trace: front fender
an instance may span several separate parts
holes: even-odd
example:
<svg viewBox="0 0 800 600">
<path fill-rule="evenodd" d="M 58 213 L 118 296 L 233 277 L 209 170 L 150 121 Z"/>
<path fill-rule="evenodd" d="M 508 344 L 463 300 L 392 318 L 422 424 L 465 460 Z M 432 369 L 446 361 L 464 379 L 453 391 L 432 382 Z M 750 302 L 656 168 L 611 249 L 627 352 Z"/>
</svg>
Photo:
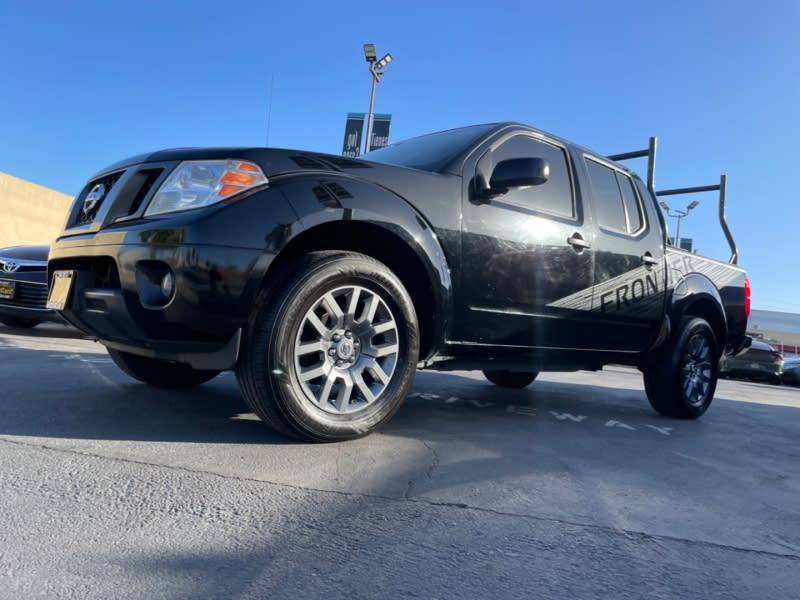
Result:
<svg viewBox="0 0 800 600">
<path fill-rule="evenodd" d="M 252 275 L 257 278 L 265 276 L 274 258 L 293 246 L 320 248 L 318 240 L 325 238 L 328 247 L 364 251 L 367 242 L 373 254 L 384 255 L 401 254 L 403 249 L 393 250 L 388 244 L 401 243 L 412 251 L 424 268 L 424 275 L 432 293 L 435 332 L 432 346 L 439 346 L 449 332 L 453 290 L 448 259 L 440 236 L 449 232 L 435 231 L 423 215 L 401 197 L 382 187 L 346 176 L 326 174 L 324 179 L 306 175 L 283 178 L 271 181 L 273 190 L 280 191 L 288 205 L 297 216 L 295 221 L 273 230 L 268 235 L 265 256 Z M 359 227 L 366 232 L 365 226 L 379 235 L 370 235 L 369 242 L 349 237 L 358 235 Z"/>
</svg>

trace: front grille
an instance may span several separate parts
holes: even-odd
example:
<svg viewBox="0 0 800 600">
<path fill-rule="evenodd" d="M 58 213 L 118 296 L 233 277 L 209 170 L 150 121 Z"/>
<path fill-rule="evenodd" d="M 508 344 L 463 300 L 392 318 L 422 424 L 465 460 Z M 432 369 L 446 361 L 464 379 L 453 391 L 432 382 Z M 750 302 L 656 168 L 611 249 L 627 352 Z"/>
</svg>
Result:
<svg viewBox="0 0 800 600">
<path fill-rule="evenodd" d="M 25 264 L 21 265 L 16 261 L 12 259 L 0 259 L 0 277 L 4 273 L 20 273 L 41 272 L 46 271 L 46 262 L 38 264 Z M 6 271 L 4 267 L 7 262 L 10 263 L 15 263 L 18 265 L 13 271 Z"/>
<path fill-rule="evenodd" d="M 69 227 L 78 227 L 95 222 L 100 214 L 103 221 L 110 223 L 123 219 L 134 218 L 140 214 L 143 206 L 152 195 L 167 170 L 163 165 L 146 168 L 134 167 L 92 180 L 86 185 L 76 201 L 77 205 Z M 102 189 L 97 188 L 102 185 Z"/>
<path fill-rule="evenodd" d="M 139 209 L 155 183 L 159 178 L 164 170 L 163 168 L 150 169 L 143 170 L 136 174 L 136 179 L 134 183 L 138 188 L 132 201 L 130 206 L 127 211 L 128 216 L 135 214 Z"/>
<path fill-rule="evenodd" d="M 114 186 L 122 176 L 124 172 L 123 170 L 89 182 L 81 195 L 82 203 L 76 224 L 81 225 L 91 223 L 95 218 L 102 205 L 111 193 Z M 87 200 L 92 191 L 100 185 L 104 186 L 105 191 L 100 199 L 92 206 L 87 206 Z"/>
<path fill-rule="evenodd" d="M 15 286 L 14 298 L 10 300 L 6 299 L 0 300 L 0 303 L 27 308 L 41 309 L 45 309 L 48 296 L 48 286 L 45 284 L 35 283 L 17 280 Z"/>
<path fill-rule="evenodd" d="M 23 265 L 17 268 L 16 273 L 25 273 L 38 272 L 42 272 L 46 271 L 46 263 L 38 265 Z"/>
</svg>

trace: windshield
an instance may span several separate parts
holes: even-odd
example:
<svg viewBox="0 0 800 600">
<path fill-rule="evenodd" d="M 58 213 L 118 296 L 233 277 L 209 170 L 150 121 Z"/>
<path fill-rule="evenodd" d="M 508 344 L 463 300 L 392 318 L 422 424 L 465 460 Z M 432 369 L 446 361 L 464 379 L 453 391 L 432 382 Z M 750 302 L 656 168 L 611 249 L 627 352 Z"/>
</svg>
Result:
<svg viewBox="0 0 800 600">
<path fill-rule="evenodd" d="M 441 170 L 467 149 L 498 126 L 494 124 L 485 124 L 449 130 L 421 136 L 402 141 L 371 152 L 362 157 L 366 160 L 437 172 Z"/>
</svg>

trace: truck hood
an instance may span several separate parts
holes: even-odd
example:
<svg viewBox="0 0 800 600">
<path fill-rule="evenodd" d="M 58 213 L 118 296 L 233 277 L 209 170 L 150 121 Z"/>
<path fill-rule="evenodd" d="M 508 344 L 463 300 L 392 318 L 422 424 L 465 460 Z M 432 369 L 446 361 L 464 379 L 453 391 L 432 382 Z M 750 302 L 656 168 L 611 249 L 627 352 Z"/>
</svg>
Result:
<svg viewBox="0 0 800 600">
<path fill-rule="evenodd" d="M 267 177 L 310 170 L 339 172 L 353 170 L 364 176 L 366 171 L 385 166 L 380 163 L 344 157 L 337 155 L 298 150 L 275 148 L 226 147 L 217 147 L 213 148 L 178 148 L 164 150 L 133 156 L 110 165 L 96 174 L 92 179 L 135 165 L 146 163 L 165 163 L 192 160 L 212 160 L 235 159 L 248 160 L 259 164 Z M 401 167 L 390 168 L 412 171 Z"/>
</svg>

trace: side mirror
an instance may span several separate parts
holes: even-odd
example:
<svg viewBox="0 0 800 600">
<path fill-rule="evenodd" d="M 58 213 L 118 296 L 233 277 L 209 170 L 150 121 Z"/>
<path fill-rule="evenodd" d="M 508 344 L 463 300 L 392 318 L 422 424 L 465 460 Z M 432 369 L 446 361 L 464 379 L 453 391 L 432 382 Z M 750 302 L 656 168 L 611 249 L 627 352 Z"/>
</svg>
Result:
<svg viewBox="0 0 800 600">
<path fill-rule="evenodd" d="M 507 192 L 510 188 L 533 186 L 544 184 L 549 178 L 550 172 L 549 163 L 544 158 L 520 158 L 501 161 L 495 167 L 489 182 L 489 187 L 492 194 L 501 194 Z"/>
</svg>

